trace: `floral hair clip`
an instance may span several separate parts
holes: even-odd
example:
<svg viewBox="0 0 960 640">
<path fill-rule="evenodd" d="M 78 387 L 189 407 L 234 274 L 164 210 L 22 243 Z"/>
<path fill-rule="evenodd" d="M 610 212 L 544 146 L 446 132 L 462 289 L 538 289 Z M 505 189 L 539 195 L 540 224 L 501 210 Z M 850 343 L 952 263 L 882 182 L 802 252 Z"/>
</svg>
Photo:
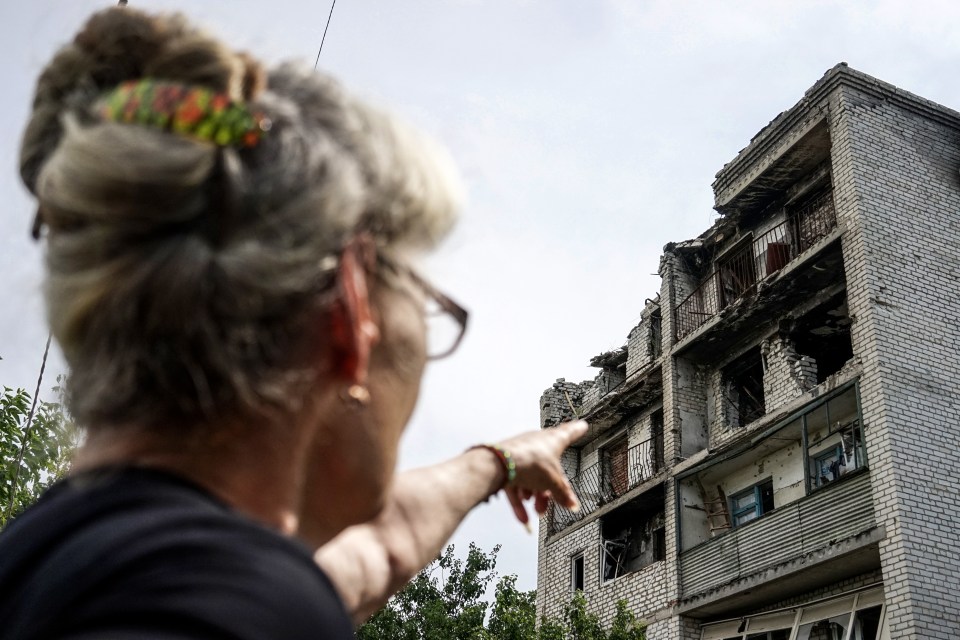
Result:
<svg viewBox="0 0 960 640">
<path fill-rule="evenodd" d="M 150 126 L 221 146 L 254 147 L 270 128 L 271 121 L 261 113 L 251 112 L 244 104 L 233 101 L 225 94 L 201 87 L 146 78 L 125 82 L 102 97 L 96 105 L 97 113 L 106 120 L 122 123 L 132 123 Z"/>
</svg>

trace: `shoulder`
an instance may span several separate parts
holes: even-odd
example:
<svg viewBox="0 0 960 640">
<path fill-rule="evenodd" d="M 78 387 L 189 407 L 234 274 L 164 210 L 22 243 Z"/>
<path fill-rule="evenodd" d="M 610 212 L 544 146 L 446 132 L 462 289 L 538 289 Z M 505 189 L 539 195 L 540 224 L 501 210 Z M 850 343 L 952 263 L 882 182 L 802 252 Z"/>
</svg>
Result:
<svg viewBox="0 0 960 640">
<path fill-rule="evenodd" d="M 3 594 L 9 606 L 0 605 L 0 630 L 24 625 L 24 637 L 43 637 L 44 633 L 25 633 L 30 629 L 45 629 L 46 635 L 54 636 L 52 625 L 64 633 L 79 626 L 119 632 L 117 625 L 130 624 L 131 637 L 152 633 L 156 625 L 184 632 L 170 637 L 285 638 L 352 637 L 352 625 L 332 586 L 305 547 L 232 512 L 196 488 L 167 477 L 149 477 L 125 472 L 124 476 L 57 488 L 0 538 L 0 572 L 0 584 L 18 584 L 17 594 Z"/>
</svg>

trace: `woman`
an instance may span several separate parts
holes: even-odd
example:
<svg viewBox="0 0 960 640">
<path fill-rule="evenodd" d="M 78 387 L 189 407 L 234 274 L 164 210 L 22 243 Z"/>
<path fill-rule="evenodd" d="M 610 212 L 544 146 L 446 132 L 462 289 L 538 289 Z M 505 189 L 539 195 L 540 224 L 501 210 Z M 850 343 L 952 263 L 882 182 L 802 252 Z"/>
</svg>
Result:
<svg viewBox="0 0 960 640">
<path fill-rule="evenodd" d="M 587 428 L 581 422 L 480 446 L 438 466 L 393 475 L 398 443 L 413 409 L 426 360 L 453 351 L 466 325 L 466 312 L 409 268 L 414 253 L 432 247 L 451 227 L 456 199 L 446 162 L 433 146 L 388 116 L 354 99 L 328 78 L 287 66 L 268 71 L 175 16 L 150 16 L 124 8 L 97 13 L 41 74 L 21 153 L 21 176 L 39 201 L 35 234 L 46 232 L 47 299 L 49 322 L 71 368 L 69 406 L 88 434 L 68 480 L 54 488 L 0 536 L 0 635 L 19 638 L 104 637 L 342 638 L 435 556 L 468 511 L 503 488 L 520 522 L 527 523 L 526 500 L 542 514 L 551 498 L 573 509 L 577 502 L 559 464 L 559 454 Z M 434 344 L 426 311 L 434 306 L 459 326 L 446 344 Z"/>
</svg>

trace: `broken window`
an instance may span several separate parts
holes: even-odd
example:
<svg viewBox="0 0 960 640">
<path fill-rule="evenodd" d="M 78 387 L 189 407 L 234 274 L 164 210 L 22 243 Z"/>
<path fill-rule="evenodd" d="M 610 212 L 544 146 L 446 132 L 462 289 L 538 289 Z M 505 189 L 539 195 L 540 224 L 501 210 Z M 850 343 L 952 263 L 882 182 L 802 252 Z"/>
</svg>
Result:
<svg viewBox="0 0 960 640">
<path fill-rule="evenodd" d="M 789 640 L 791 632 L 791 629 L 783 629 L 774 631 L 747 635 L 747 640 Z"/>
<path fill-rule="evenodd" d="M 857 405 L 856 388 L 851 386 L 846 391 L 817 407 L 805 416 L 807 447 L 807 461 L 810 489 L 815 489 L 835 481 L 850 472 L 865 466 L 865 453 Z"/>
<path fill-rule="evenodd" d="M 658 490 L 646 493 L 609 513 L 601 518 L 601 577 L 604 582 L 638 570 L 655 562 L 665 559 L 664 493 L 661 485 Z"/>
<path fill-rule="evenodd" d="M 662 317 L 659 308 L 650 315 L 649 344 L 649 352 L 652 360 L 656 360 L 661 355 L 662 349 Z"/>
<path fill-rule="evenodd" d="M 703 625 L 700 640 L 784 640 L 791 638 L 798 640 L 877 640 L 886 617 L 882 605 L 884 590 L 880 587 L 837 597 L 796 608 L 791 608 Z"/>
<path fill-rule="evenodd" d="M 856 612 L 853 627 L 853 633 L 851 637 L 855 640 L 873 640 L 878 637 L 878 632 L 880 628 L 882 619 L 882 605 L 877 605 Z"/>
<path fill-rule="evenodd" d="M 811 358 L 816 366 L 816 384 L 824 382 L 828 377 L 838 372 L 853 356 L 852 344 L 850 331 L 852 322 L 849 316 L 846 293 L 841 292 L 795 322 L 790 333 L 790 337 L 798 354 Z"/>
<path fill-rule="evenodd" d="M 846 637 L 846 628 L 849 622 L 850 614 L 844 613 L 835 617 L 801 625 L 798 630 L 797 636 L 798 640 L 844 640 Z"/>
<path fill-rule="evenodd" d="M 584 591 L 584 554 L 581 552 L 571 558 L 571 592 Z"/>
<path fill-rule="evenodd" d="M 724 398 L 727 411 L 728 423 L 742 427 L 765 415 L 765 406 L 763 376 L 763 362 L 759 346 L 751 349 L 726 367 L 723 372 Z"/>
<path fill-rule="evenodd" d="M 758 518 L 774 509 L 774 501 L 772 479 L 768 479 L 730 497 L 730 513 L 733 526 L 737 527 Z"/>
</svg>

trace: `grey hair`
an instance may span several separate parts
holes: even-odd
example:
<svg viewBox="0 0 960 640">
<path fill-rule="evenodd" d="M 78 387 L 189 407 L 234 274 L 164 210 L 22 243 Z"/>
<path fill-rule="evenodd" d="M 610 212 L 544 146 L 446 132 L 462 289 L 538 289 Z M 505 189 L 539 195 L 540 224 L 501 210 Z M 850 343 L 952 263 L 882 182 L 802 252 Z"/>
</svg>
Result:
<svg viewBox="0 0 960 640">
<path fill-rule="evenodd" d="M 21 152 L 21 175 L 38 199 L 40 219 L 48 226 L 46 294 L 48 320 L 69 364 L 68 400 L 74 417 L 87 426 L 137 424 L 199 424 L 214 416 L 295 411 L 315 368 L 302 354 L 306 336 L 315 335 L 318 312 L 331 300 L 332 275 L 341 246 L 357 232 L 368 232 L 382 248 L 393 251 L 430 249 L 453 225 L 460 187 L 448 158 L 438 147 L 391 116 L 351 96 L 329 77 L 292 65 L 279 66 L 258 80 L 256 63 L 193 28 L 180 16 L 151 16 L 128 9 L 111 9 L 94 16 L 73 42 L 57 55 L 41 76 Z M 246 100 L 273 121 L 268 135 L 253 149 L 222 148 L 143 126 L 103 122 L 90 114 L 95 98 L 124 79 L 147 76 L 202 84 Z"/>
</svg>

